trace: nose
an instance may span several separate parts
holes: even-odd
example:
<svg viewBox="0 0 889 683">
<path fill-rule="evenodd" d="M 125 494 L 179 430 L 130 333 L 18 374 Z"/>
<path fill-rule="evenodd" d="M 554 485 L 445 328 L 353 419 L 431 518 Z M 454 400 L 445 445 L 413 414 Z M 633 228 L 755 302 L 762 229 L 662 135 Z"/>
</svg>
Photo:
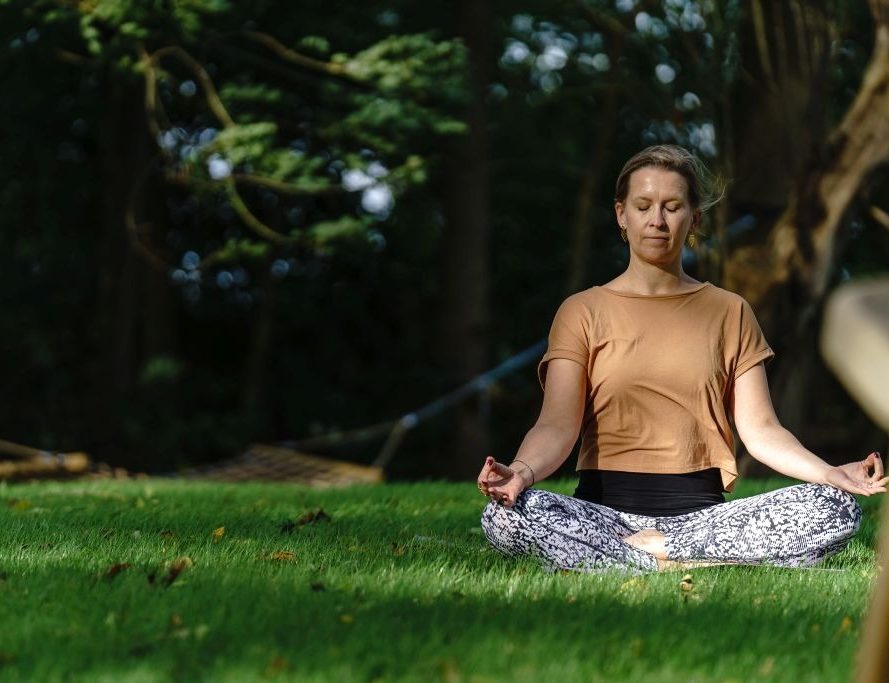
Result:
<svg viewBox="0 0 889 683">
<path fill-rule="evenodd" d="M 650 220 L 651 226 L 659 228 L 666 226 L 665 213 L 665 207 L 659 206 L 654 206 L 653 209 Z"/>
</svg>

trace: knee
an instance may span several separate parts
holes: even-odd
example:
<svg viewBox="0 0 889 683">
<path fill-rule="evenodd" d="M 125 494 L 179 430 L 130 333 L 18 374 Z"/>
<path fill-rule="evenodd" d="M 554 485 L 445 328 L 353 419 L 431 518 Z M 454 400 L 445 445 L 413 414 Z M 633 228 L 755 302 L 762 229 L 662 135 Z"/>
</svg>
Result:
<svg viewBox="0 0 889 683">
<path fill-rule="evenodd" d="M 527 542 L 530 530 L 533 524 L 528 515 L 528 508 L 533 502 L 535 490 L 528 490 L 520 494 L 513 508 L 508 508 L 501 504 L 493 501 L 489 502 L 482 512 L 481 525 L 485 536 L 491 545 L 501 551 L 510 554 L 520 553 Z"/>
<path fill-rule="evenodd" d="M 826 484 L 811 484 L 806 486 L 810 491 L 814 503 L 821 513 L 819 517 L 826 524 L 826 528 L 833 530 L 839 538 L 851 538 L 858 530 L 862 517 L 862 511 L 860 505 L 851 493 Z"/>
</svg>

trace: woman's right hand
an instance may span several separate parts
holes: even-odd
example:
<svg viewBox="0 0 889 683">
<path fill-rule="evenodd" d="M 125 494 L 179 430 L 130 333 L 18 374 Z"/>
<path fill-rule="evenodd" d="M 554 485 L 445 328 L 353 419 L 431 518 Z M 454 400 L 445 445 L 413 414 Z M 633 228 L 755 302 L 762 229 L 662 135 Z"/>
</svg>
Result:
<svg viewBox="0 0 889 683">
<path fill-rule="evenodd" d="M 498 462 L 492 457 L 487 457 L 477 480 L 479 490 L 485 495 L 507 507 L 512 507 L 520 493 L 527 487 L 525 480 L 521 474 Z"/>
</svg>

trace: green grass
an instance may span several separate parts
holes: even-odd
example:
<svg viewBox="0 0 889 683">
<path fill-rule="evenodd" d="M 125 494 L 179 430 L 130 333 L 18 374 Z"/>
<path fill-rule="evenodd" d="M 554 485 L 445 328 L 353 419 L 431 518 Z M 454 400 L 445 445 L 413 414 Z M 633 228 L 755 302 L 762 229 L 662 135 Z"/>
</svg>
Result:
<svg viewBox="0 0 889 683">
<path fill-rule="evenodd" d="M 739 681 L 845 681 L 850 679 L 862 617 L 875 569 L 874 532 L 878 500 L 861 499 L 867 514 L 858 538 L 823 570 L 729 567 L 694 570 L 692 592 L 680 591 L 681 572 L 647 575 L 545 573 L 529 561 L 508 561 L 487 548 L 477 522 L 484 501 L 471 484 L 406 484 L 319 491 L 278 484 L 225 485 L 157 480 L 0 485 L 0 681 L 402 681 Z M 739 494 L 749 495 L 787 482 L 747 482 Z M 321 509 L 331 518 L 299 524 L 300 516 Z M 193 564 L 174 577 L 171 567 L 187 556 Z M 550 487 L 566 493 L 572 484 L 560 481 Z M 112 566 L 129 563 L 112 576 Z"/>
</svg>

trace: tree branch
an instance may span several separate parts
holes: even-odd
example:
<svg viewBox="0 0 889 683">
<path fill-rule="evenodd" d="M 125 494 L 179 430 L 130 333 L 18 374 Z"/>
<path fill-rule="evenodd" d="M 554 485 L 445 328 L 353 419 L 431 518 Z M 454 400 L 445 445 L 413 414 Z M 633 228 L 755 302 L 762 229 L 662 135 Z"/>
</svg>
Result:
<svg viewBox="0 0 889 683">
<path fill-rule="evenodd" d="M 219 96 L 212 79 L 201 64 L 182 48 L 178 46 L 168 46 L 157 50 L 149 56 L 149 63 L 152 67 L 165 57 L 170 56 L 175 58 L 187 67 L 193 74 L 201 86 L 209 108 L 224 127 L 229 128 L 236 125 Z"/>
<path fill-rule="evenodd" d="M 355 82 L 361 82 L 353 76 L 341 65 L 314 59 L 298 53 L 287 47 L 270 35 L 262 32 L 254 31 L 244 31 L 242 35 L 270 49 L 280 58 L 295 65 L 314 71 Z"/>
<path fill-rule="evenodd" d="M 222 181 L 227 195 L 232 206 L 245 224 L 255 233 L 261 237 L 276 244 L 283 245 L 291 245 L 299 241 L 295 238 L 284 235 L 274 230 L 258 219 L 249 209 L 239 194 L 234 180 L 231 176 Z"/>
</svg>

